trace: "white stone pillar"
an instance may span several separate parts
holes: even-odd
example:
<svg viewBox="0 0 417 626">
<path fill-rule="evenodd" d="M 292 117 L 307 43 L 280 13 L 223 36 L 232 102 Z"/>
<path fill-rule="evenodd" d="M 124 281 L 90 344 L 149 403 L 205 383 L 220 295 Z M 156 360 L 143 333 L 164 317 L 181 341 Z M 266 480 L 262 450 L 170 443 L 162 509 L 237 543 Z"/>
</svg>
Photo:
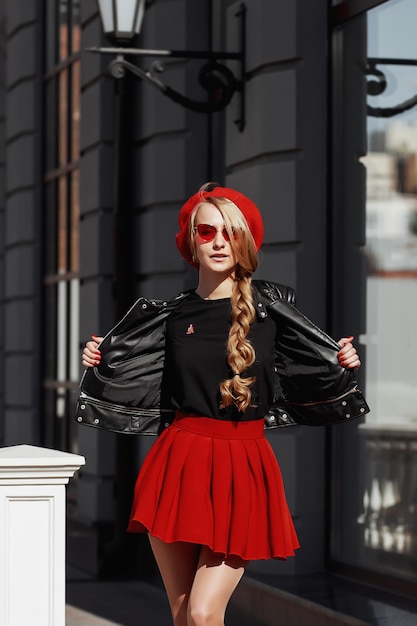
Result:
<svg viewBox="0 0 417 626">
<path fill-rule="evenodd" d="M 0 448 L 0 626 L 65 626 L 65 486 L 73 475 L 85 462 L 85 457 L 55 450 L 26 445 Z"/>
</svg>

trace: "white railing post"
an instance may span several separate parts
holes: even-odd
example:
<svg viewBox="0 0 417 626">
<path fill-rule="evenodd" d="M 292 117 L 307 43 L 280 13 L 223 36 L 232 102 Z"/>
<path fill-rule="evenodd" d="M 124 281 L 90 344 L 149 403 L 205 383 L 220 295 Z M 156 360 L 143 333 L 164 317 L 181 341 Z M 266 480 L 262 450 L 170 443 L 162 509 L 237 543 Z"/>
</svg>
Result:
<svg viewBox="0 0 417 626">
<path fill-rule="evenodd" d="M 19 445 L 0 449 L 0 626 L 65 626 L 65 486 L 73 475 L 86 461 L 82 456 L 29 445 Z"/>
</svg>

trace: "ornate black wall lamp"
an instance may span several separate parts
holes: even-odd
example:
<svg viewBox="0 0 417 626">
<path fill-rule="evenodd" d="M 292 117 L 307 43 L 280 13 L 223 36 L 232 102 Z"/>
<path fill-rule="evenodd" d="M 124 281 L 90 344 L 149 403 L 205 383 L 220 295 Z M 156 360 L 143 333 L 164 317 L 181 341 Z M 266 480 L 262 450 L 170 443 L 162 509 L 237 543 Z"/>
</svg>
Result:
<svg viewBox="0 0 417 626">
<path fill-rule="evenodd" d="M 246 6 L 242 3 L 236 15 L 240 22 L 240 52 L 205 51 L 153 50 L 128 47 L 140 31 L 145 11 L 146 0 L 97 0 L 104 32 L 109 41 L 117 47 L 93 47 L 86 50 L 93 52 L 117 55 L 108 68 L 115 78 L 122 78 L 127 71 L 158 88 L 164 95 L 186 108 L 196 112 L 205 113 L 221 111 L 229 104 L 236 91 L 240 97 L 240 115 L 236 122 L 241 132 L 245 125 L 245 80 L 246 76 L 245 57 Z M 209 94 L 206 102 L 191 99 L 162 82 L 155 74 L 163 72 L 165 68 L 160 58 L 202 59 L 207 62 L 201 66 L 198 77 L 199 83 Z M 144 70 L 127 59 L 128 55 L 154 58 L 148 70 Z M 238 79 L 224 61 L 236 61 L 241 65 Z"/>
<path fill-rule="evenodd" d="M 382 70 L 377 68 L 377 66 L 417 66 L 417 60 L 411 59 L 379 58 L 368 58 L 365 73 L 368 78 L 367 87 L 367 91 L 368 95 L 375 96 L 380 95 L 385 92 L 387 85 L 386 75 Z M 417 96 L 414 96 L 395 106 L 379 108 L 367 105 L 367 115 L 375 117 L 389 118 L 409 110 L 417 105 Z"/>
</svg>

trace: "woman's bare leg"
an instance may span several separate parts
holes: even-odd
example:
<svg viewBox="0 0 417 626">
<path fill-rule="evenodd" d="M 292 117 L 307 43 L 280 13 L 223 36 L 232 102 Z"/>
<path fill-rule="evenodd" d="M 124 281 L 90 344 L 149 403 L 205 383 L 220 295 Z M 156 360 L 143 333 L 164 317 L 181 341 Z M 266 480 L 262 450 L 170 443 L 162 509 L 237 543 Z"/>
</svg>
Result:
<svg viewBox="0 0 417 626">
<path fill-rule="evenodd" d="M 188 605 L 188 619 L 187 626 L 224 626 L 224 618 L 226 609 L 231 596 L 239 582 L 249 562 L 236 557 L 230 557 L 225 560 L 214 554 L 209 548 L 202 546 Z"/>
<path fill-rule="evenodd" d="M 150 543 L 159 569 L 163 580 L 171 610 L 174 626 L 187 626 L 187 609 L 190 593 L 194 580 L 198 564 L 201 546 L 196 544 L 182 542 L 166 543 L 157 538 L 150 536 Z"/>
</svg>

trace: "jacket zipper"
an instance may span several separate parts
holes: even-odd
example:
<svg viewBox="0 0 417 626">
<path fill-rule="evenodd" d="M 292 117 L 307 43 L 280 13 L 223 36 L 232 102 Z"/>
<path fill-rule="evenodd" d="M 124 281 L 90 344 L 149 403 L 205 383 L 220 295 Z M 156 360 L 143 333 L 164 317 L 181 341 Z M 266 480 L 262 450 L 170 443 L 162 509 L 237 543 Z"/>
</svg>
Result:
<svg viewBox="0 0 417 626">
<path fill-rule="evenodd" d="M 319 405 L 329 404 L 342 399 L 352 394 L 360 392 L 356 384 L 353 388 L 336 397 L 332 398 L 328 400 L 316 401 L 304 403 L 288 402 L 280 402 L 275 406 L 292 406 L 290 405 L 305 407 Z"/>
<path fill-rule="evenodd" d="M 85 392 L 81 392 L 80 397 L 80 401 L 85 400 L 93 405 L 105 408 L 122 414 L 143 416 L 149 414 L 155 414 L 159 415 L 164 410 L 158 409 L 139 409 L 135 407 L 125 408 L 120 405 L 113 404 L 102 400 L 98 400 L 89 396 Z"/>
</svg>

